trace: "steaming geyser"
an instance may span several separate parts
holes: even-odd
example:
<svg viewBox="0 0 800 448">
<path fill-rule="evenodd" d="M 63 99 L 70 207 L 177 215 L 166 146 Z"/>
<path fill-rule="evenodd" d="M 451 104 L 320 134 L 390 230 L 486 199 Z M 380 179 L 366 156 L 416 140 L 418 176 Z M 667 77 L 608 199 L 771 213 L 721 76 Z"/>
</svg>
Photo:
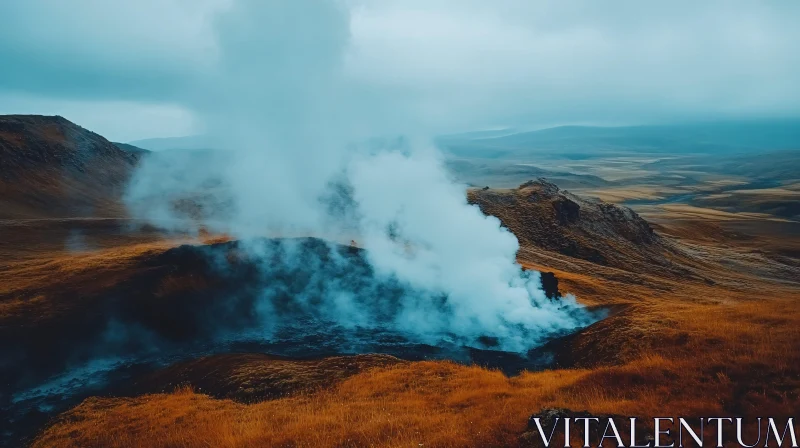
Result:
<svg viewBox="0 0 800 448">
<path fill-rule="evenodd" d="M 385 91 L 359 82 L 347 65 L 349 46 L 349 13 L 336 2 L 318 0 L 307 2 L 237 2 L 217 21 L 219 66 L 214 76 L 190 83 L 199 88 L 186 97 L 186 103 L 205 119 L 211 140 L 228 148 L 223 164 L 165 164 L 159 156 L 143 163 L 127 195 L 134 214 L 158 220 L 166 217 L 180 221 L 183 217 L 175 213 L 175 201 L 202 196 L 203 226 L 241 238 L 282 234 L 309 235 L 338 240 L 356 239 L 366 250 L 366 257 L 377 278 L 398 283 L 413 294 L 402 295 L 396 315 L 387 324 L 425 341 L 447 334 L 470 342 L 483 335 L 498 338 L 503 349 L 524 350 L 554 334 L 575 329 L 591 320 L 570 297 L 560 304 L 546 300 L 536 273 L 524 273 L 514 259 L 519 245 L 513 235 L 466 202 L 464 187 L 455 185 L 444 172 L 438 151 L 422 139 L 373 139 L 377 135 L 426 135 L 426 130 Z M 348 293 L 337 288 L 342 278 L 325 278 L 324 304 L 329 318 L 345 326 L 370 320 Z M 199 216 L 181 222 L 196 225 Z"/>
</svg>

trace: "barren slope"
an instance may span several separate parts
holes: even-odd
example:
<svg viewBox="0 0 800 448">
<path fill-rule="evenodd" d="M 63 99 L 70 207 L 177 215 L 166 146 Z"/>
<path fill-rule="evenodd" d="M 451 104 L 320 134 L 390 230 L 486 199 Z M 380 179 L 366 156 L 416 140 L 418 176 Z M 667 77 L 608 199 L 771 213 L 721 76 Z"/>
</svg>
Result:
<svg viewBox="0 0 800 448">
<path fill-rule="evenodd" d="M 115 217 L 125 215 L 118 200 L 133 169 L 142 154 L 124 151 L 101 136 L 82 128 L 59 116 L 6 115 L 0 117 L 0 202 L 0 218 L 105 217 Z"/>
</svg>

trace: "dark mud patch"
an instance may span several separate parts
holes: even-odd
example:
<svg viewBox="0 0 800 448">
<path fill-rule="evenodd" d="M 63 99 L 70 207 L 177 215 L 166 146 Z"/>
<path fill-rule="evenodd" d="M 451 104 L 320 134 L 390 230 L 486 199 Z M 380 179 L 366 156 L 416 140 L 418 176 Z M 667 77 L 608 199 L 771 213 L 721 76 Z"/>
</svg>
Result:
<svg viewBox="0 0 800 448">
<path fill-rule="evenodd" d="M 603 365 L 610 365 L 619 364 L 620 360 L 616 359 L 616 354 L 603 349 L 600 343 L 609 338 L 615 327 L 626 326 L 627 313 L 632 312 L 632 307 L 623 303 L 608 307 L 593 307 L 592 311 L 599 317 L 598 321 L 577 331 L 559 337 L 553 338 L 545 343 L 528 351 L 527 355 L 528 359 L 537 359 L 549 368 L 591 368 Z"/>
<path fill-rule="evenodd" d="M 248 403 L 272 399 L 332 387 L 342 380 L 371 368 L 386 367 L 402 364 L 408 362 L 390 355 L 374 354 L 329 357 L 318 359 L 296 359 L 260 353 L 235 353 L 208 356 L 179 363 L 137 378 L 118 392 L 128 395 L 139 395 L 149 393 L 169 392 L 181 387 L 190 387 L 194 390 L 214 397 Z"/>
</svg>

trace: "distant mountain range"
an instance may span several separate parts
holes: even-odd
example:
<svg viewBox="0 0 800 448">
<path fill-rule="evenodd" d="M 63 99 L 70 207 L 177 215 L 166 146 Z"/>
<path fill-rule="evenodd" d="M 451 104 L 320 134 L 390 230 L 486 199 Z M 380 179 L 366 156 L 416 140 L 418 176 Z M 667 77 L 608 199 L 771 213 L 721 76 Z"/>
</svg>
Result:
<svg viewBox="0 0 800 448">
<path fill-rule="evenodd" d="M 129 142 L 128 144 L 137 147 L 146 149 L 152 151 L 179 150 L 214 149 L 219 149 L 223 146 L 206 135 L 194 135 L 190 136 L 144 139 Z"/>
<path fill-rule="evenodd" d="M 500 159 L 523 159 L 541 154 L 556 154 L 569 158 L 584 158 L 611 152 L 651 153 L 655 154 L 674 153 L 727 154 L 790 149 L 800 149 L 800 120 L 794 119 L 760 120 L 612 127 L 586 126 L 564 126 L 521 132 L 511 128 L 505 129 L 476 131 L 438 136 L 435 141 L 446 152 L 458 157 Z M 178 137 L 145 139 L 128 142 L 133 146 L 153 151 L 197 149 L 221 149 L 225 146 L 206 134 Z"/>
<path fill-rule="evenodd" d="M 727 154 L 790 149 L 800 149 L 800 120 L 737 121 L 648 126 L 604 127 L 580 126 L 564 126 L 528 132 L 520 132 L 507 135 L 483 135 L 472 133 L 444 136 L 437 139 L 437 144 L 447 152 L 459 157 L 503 159 L 522 159 L 540 154 L 558 155 L 569 158 L 588 158 L 594 155 L 606 155 L 610 152 L 673 154 L 700 153 L 705 154 Z"/>
</svg>

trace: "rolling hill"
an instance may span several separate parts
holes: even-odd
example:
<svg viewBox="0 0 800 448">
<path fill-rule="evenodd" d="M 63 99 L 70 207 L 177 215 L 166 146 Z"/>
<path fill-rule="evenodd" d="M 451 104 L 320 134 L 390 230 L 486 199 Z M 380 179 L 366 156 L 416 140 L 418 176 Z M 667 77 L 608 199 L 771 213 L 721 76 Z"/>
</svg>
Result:
<svg viewBox="0 0 800 448">
<path fill-rule="evenodd" d="M 0 118 L 0 219 L 27 218 L 116 217 L 125 214 L 118 200 L 134 168 L 144 153 L 123 150 L 99 135 L 85 129 L 59 116 L 5 115 Z"/>
</svg>

